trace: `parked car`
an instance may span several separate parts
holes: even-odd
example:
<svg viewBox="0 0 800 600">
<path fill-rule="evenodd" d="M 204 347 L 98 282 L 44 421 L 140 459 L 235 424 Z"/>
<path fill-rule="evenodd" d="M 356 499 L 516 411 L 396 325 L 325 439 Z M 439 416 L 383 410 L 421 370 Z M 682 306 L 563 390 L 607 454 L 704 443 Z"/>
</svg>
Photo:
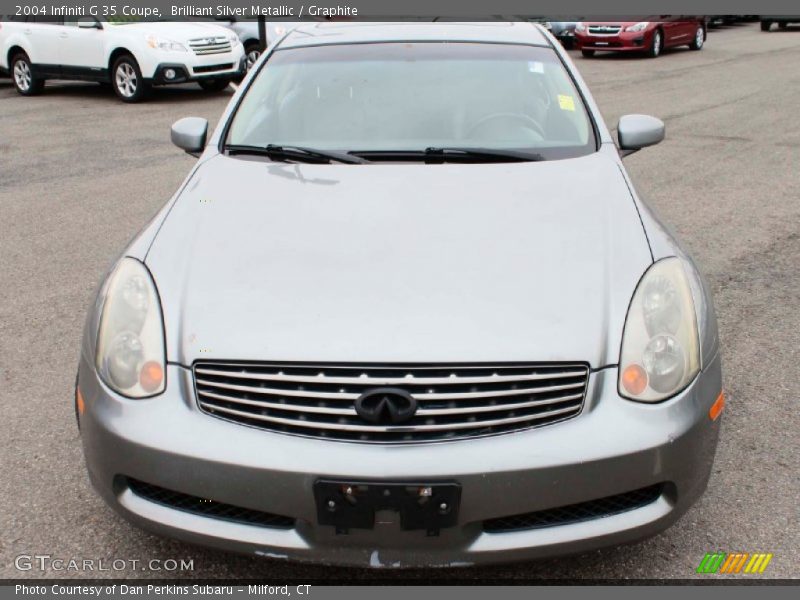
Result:
<svg viewBox="0 0 800 600">
<path fill-rule="evenodd" d="M 549 30 L 551 34 L 555 37 L 567 48 L 573 48 L 575 41 L 575 28 L 578 22 L 574 21 L 565 22 L 549 21 L 544 24 L 545 28 Z"/>
<path fill-rule="evenodd" d="M 206 23 L 105 21 L 88 18 L 72 20 L 49 16 L 45 17 L 26 17 L 3 23 L 0 41 L 0 68 L 11 70 L 16 90 L 25 97 L 41 93 L 47 79 L 84 80 L 111 84 L 117 96 L 124 102 L 136 102 L 142 100 L 152 86 L 182 83 L 193 81 L 208 91 L 221 91 L 245 68 L 244 50 L 237 36 L 221 26 Z"/>
<path fill-rule="evenodd" d="M 770 31 L 773 24 L 777 24 L 780 29 L 786 29 L 789 24 L 800 24 L 800 16 L 796 15 L 786 15 L 782 16 L 778 15 L 762 15 L 760 18 L 760 26 L 762 31 Z"/>
<path fill-rule="evenodd" d="M 707 26 L 716 27 L 722 25 L 734 25 L 738 22 L 747 20 L 747 17 L 743 15 L 710 15 L 706 17 Z"/>
<path fill-rule="evenodd" d="M 126 519 L 163 535 L 260 556 L 366 566 L 454 566 L 579 552 L 647 537 L 667 528 L 700 497 L 710 476 L 723 403 L 719 343 L 710 294 L 692 261 L 634 190 L 620 157 L 663 140 L 665 124 L 653 117 L 627 114 L 618 121 L 618 147 L 569 54 L 539 26 L 518 22 L 494 28 L 479 24 L 303 24 L 277 43 L 233 97 L 213 134 L 203 118 L 184 118 L 172 125 L 172 141 L 200 159 L 176 194 L 124 251 L 101 285 L 85 326 L 76 385 L 75 406 L 89 475 L 100 495 Z"/>
<path fill-rule="evenodd" d="M 218 19 L 217 23 L 227 28 L 236 33 L 244 47 L 247 60 L 246 66 L 248 70 L 253 66 L 260 56 L 261 52 L 261 45 L 259 34 L 258 22 L 250 20 L 230 19 Z M 278 40 L 298 23 L 289 22 L 266 22 L 266 41 L 268 45 Z"/>
<path fill-rule="evenodd" d="M 664 49 L 686 45 L 693 50 L 702 50 L 707 34 L 704 16 L 690 19 L 661 21 L 651 20 L 611 22 L 582 22 L 577 25 L 575 31 L 576 46 L 580 49 L 584 57 L 592 57 L 597 51 L 631 52 L 639 52 L 651 57 L 658 57 Z"/>
</svg>

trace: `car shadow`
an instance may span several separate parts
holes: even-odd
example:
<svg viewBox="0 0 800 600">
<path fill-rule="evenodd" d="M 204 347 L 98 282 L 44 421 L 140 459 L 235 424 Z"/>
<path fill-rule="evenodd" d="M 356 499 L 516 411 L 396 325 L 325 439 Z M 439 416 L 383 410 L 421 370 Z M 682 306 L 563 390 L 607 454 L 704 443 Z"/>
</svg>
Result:
<svg viewBox="0 0 800 600">
<path fill-rule="evenodd" d="M 143 100 L 141 104 L 165 104 L 224 97 L 230 97 L 234 91 L 231 86 L 222 92 L 208 92 L 193 84 L 184 85 L 157 87 L 153 88 L 148 97 Z M 54 97 L 59 96 L 67 98 L 97 98 L 122 103 L 117 97 L 110 85 L 103 85 L 91 82 L 66 82 L 54 80 L 48 81 L 42 94 L 46 97 Z M 0 87 L 4 87 L 5 82 L 0 82 Z M 8 86 L 13 88 L 13 84 L 9 81 Z"/>
<path fill-rule="evenodd" d="M 628 51 L 619 52 L 609 51 L 599 51 L 593 56 L 588 58 L 581 55 L 580 51 L 575 51 L 573 56 L 583 60 L 618 61 L 653 60 L 675 54 L 680 54 L 684 52 L 691 52 L 689 48 L 677 47 L 677 48 L 662 49 L 660 56 L 655 59 L 651 59 L 644 51 L 640 52 Z"/>
</svg>

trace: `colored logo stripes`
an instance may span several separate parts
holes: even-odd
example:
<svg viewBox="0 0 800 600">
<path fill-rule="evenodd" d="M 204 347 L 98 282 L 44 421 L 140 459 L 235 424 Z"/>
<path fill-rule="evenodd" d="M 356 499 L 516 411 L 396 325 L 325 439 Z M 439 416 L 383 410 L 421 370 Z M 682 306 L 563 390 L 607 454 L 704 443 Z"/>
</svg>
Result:
<svg viewBox="0 0 800 600">
<path fill-rule="evenodd" d="M 771 553 L 733 553 L 717 552 L 706 554 L 695 572 L 704 574 L 717 573 L 721 574 L 744 573 L 750 574 L 763 573 L 774 555 Z"/>
</svg>

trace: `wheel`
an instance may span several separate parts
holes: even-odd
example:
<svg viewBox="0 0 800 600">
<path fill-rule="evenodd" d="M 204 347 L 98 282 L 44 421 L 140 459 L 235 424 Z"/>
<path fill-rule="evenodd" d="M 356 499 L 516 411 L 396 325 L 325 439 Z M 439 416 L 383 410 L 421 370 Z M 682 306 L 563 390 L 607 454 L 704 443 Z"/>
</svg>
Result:
<svg viewBox="0 0 800 600">
<path fill-rule="evenodd" d="M 204 90 L 210 92 L 220 92 L 226 89 L 229 85 L 231 81 L 230 79 L 202 79 L 197 82 L 200 87 Z"/>
<path fill-rule="evenodd" d="M 249 71 L 261 55 L 261 47 L 259 42 L 250 41 L 245 45 L 246 63 L 246 70 Z"/>
<path fill-rule="evenodd" d="M 769 21 L 761 21 L 760 25 L 761 31 L 765 31 L 765 32 L 770 30 L 772 23 Z"/>
<path fill-rule="evenodd" d="M 112 68 L 111 84 L 118 98 L 127 103 L 133 103 L 138 102 L 145 98 L 149 90 L 149 86 L 145 83 L 137 62 L 131 55 L 123 55 L 116 60 Z"/>
<path fill-rule="evenodd" d="M 582 49 L 581 52 L 582 56 L 586 58 L 590 58 L 594 56 L 595 55 L 595 51 L 594 50 Z"/>
<path fill-rule="evenodd" d="M 653 35 L 653 39 L 652 43 L 650 47 L 647 51 L 647 56 L 651 58 L 655 58 L 659 56 L 663 48 L 663 36 L 661 30 L 656 30 Z"/>
<path fill-rule="evenodd" d="M 24 53 L 19 53 L 11 60 L 11 70 L 14 85 L 18 93 L 24 96 L 30 96 L 40 94 L 44 87 L 45 80 L 34 76 L 32 67 L 28 56 Z"/>
<path fill-rule="evenodd" d="M 705 31 L 702 26 L 698 26 L 693 40 L 689 45 L 690 49 L 696 51 L 702 49 L 704 44 L 705 38 Z"/>
</svg>

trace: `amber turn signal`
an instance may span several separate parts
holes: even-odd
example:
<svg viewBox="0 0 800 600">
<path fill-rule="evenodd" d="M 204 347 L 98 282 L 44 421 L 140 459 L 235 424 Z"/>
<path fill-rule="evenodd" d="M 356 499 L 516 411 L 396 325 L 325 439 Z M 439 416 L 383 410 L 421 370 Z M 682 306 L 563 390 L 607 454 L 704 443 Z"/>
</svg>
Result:
<svg viewBox="0 0 800 600">
<path fill-rule="evenodd" d="M 719 395 L 715 401 L 712 405 L 709 411 L 709 416 L 712 421 L 716 420 L 722 412 L 724 408 L 725 404 L 725 398 L 724 393 L 722 390 Z"/>
<path fill-rule="evenodd" d="M 76 407 L 79 415 L 83 415 L 85 410 L 85 402 L 79 387 L 76 387 L 75 397 Z"/>
<path fill-rule="evenodd" d="M 139 381 L 142 388 L 147 392 L 153 392 L 159 388 L 163 379 L 163 370 L 160 364 L 154 361 L 149 361 L 143 365 L 140 374 Z"/>
<path fill-rule="evenodd" d="M 622 375 L 622 384 L 626 391 L 633 395 L 639 395 L 646 389 L 648 381 L 647 375 L 644 369 L 638 364 L 632 364 L 625 368 Z"/>
</svg>

